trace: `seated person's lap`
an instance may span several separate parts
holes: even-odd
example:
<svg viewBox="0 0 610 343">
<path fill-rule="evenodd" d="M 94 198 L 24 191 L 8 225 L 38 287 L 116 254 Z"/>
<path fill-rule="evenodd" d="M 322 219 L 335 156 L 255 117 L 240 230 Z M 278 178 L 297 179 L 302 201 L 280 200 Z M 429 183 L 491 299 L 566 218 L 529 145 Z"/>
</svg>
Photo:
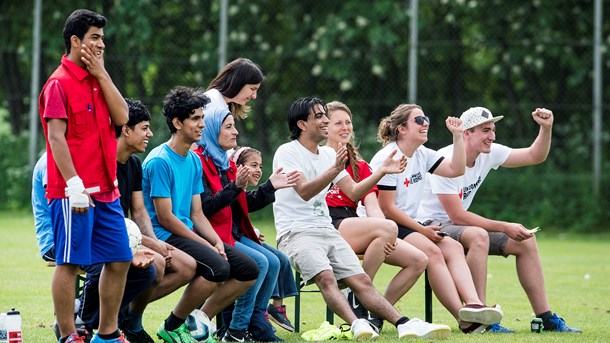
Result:
<svg viewBox="0 0 610 343">
<path fill-rule="evenodd" d="M 364 273 L 359 260 L 351 248 L 334 227 L 326 228 L 309 228 L 293 229 L 280 238 L 278 245 L 279 250 L 287 255 L 294 269 L 300 272 L 302 277 L 306 284 L 312 283 L 315 276 L 325 270 L 332 270 L 337 280 L 341 280 L 351 276 Z"/>
<path fill-rule="evenodd" d="M 508 236 L 506 234 L 499 232 L 488 232 L 489 239 L 490 243 L 489 248 L 489 255 L 497 255 L 507 257 L 508 255 L 504 253 L 504 249 L 508 240 Z M 460 242 L 461 236 L 464 231 L 468 226 L 464 226 L 456 225 L 452 224 L 450 220 L 432 220 L 429 225 L 435 225 L 441 227 L 441 232 L 447 233 L 450 237 L 459 242 Z"/>
</svg>

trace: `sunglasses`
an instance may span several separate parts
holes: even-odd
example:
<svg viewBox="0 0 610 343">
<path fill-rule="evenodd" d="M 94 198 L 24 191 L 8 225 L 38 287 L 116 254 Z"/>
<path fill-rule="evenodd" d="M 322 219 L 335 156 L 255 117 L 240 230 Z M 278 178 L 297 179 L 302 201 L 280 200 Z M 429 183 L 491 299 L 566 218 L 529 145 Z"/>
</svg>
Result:
<svg viewBox="0 0 610 343">
<path fill-rule="evenodd" d="M 418 117 L 414 117 L 414 121 L 419 125 L 423 125 L 424 123 L 425 122 L 429 124 L 430 122 L 430 118 L 427 116 L 416 116 Z"/>
</svg>

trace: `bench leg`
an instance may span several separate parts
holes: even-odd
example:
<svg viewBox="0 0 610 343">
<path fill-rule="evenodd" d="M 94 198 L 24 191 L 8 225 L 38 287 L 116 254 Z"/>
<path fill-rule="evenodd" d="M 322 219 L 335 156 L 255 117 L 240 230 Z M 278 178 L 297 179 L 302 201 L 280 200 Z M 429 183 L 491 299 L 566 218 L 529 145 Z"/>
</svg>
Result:
<svg viewBox="0 0 610 343">
<path fill-rule="evenodd" d="M 433 318 L 432 303 L 432 291 L 428 278 L 428 272 L 426 268 L 425 275 L 425 321 L 429 323 L 432 323 Z"/>
</svg>

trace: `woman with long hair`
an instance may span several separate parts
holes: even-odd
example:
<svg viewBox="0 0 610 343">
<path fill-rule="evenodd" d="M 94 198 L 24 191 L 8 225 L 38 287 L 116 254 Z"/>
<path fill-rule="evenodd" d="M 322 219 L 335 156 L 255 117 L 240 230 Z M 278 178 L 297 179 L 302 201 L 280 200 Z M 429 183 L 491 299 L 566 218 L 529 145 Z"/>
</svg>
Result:
<svg viewBox="0 0 610 343">
<path fill-rule="evenodd" d="M 427 173 L 436 174 L 447 177 L 457 177 L 464 173 L 466 160 L 461 120 L 454 117 L 448 117 L 445 122 L 453 137 L 454 150 L 451 159 L 444 158 L 437 152 L 422 145 L 427 141 L 430 119 L 425 115 L 420 106 L 413 104 L 401 104 L 393 110 L 391 114 L 382 120 L 379 126 L 378 138 L 385 146 L 371 159 L 371 166 L 375 169 L 388 153 L 398 149 L 400 154 L 408 158 L 408 166 L 402 174 L 387 175 L 378 182 L 380 207 L 386 218 L 393 220 L 398 226 L 398 238 L 404 240 L 424 252 L 428 258 L 428 275 L 430 284 L 439 301 L 445 306 L 458 322 L 461 330 L 466 333 L 482 333 L 490 325 L 499 321 L 502 317 L 502 311 L 496 307 L 488 307 L 483 304 L 478 295 L 460 243 L 450 238 L 445 238 L 437 232 L 441 228 L 416 221 L 418 207 L 423 195 L 423 188 Z"/>
<path fill-rule="evenodd" d="M 426 267 L 428 260 L 425 254 L 405 241 L 397 239 L 397 225 L 393 221 L 386 219 L 379 206 L 377 197 L 378 191 L 376 186 L 359 200 L 366 208 L 366 217 L 359 217 L 356 212 L 359 201 L 353 201 L 334 184 L 327 193 L 326 198 L 333 224 L 357 255 L 363 255 L 363 268 L 366 274 L 373 280 L 383 262 L 401 268 L 387 286 L 384 297 L 393 305 L 412 287 Z M 342 146 L 346 146 L 348 153 L 346 170 L 356 183 L 372 174 L 369 166 L 361 157 L 355 144 L 352 121 L 352 113 L 348 106 L 338 101 L 334 101 L 327 104 L 327 112 L 330 122 L 328 128 L 328 136 L 326 145 L 337 150 Z M 383 321 L 367 311 L 352 293 L 348 291 L 348 298 L 350 305 L 358 317 L 368 319 L 378 332 L 381 328 Z"/>
</svg>

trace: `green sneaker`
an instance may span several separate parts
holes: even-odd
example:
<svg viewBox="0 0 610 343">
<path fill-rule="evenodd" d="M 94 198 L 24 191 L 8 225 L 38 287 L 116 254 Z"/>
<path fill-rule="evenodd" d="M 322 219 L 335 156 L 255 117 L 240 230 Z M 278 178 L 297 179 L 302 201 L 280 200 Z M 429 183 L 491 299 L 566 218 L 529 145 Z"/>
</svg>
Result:
<svg viewBox="0 0 610 343">
<path fill-rule="evenodd" d="M 183 324 L 179 327 L 173 331 L 169 331 L 165 329 L 165 322 L 162 322 L 157 332 L 158 338 L 166 342 L 171 343 L 198 343 L 191 335 L 186 325 L 187 324 Z"/>
</svg>

